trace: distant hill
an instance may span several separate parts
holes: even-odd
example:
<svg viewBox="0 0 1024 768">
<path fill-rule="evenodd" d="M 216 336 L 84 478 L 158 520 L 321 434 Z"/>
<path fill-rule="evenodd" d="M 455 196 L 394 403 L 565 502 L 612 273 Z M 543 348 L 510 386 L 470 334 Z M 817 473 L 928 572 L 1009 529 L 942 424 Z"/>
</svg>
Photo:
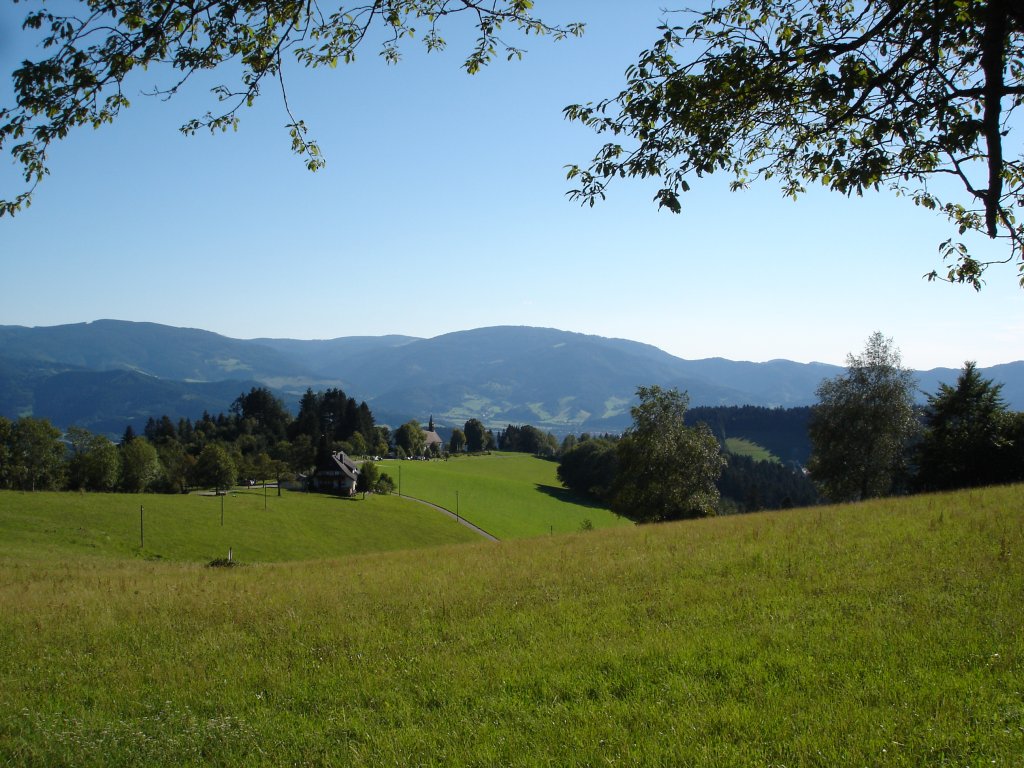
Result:
<svg viewBox="0 0 1024 768">
<path fill-rule="evenodd" d="M 354 358 L 346 377 L 356 391 L 372 393 L 371 405 L 384 412 L 434 413 L 437 418 L 458 424 L 473 416 L 487 423 L 527 422 L 556 427 L 589 426 L 595 429 L 612 429 L 621 425 L 636 386 L 642 383 L 684 382 L 694 397 L 716 401 L 741 399 L 744 393 L 684 373 L 677 365 L 682 361 L 648 345 L 547 329 L 500 327 L 453 333 L 387 350 L 375 350 Z"/>
<path fill-rule="evenodd" d="M 29 360 L 39 363 L 58 363 L 96 371 L 133 370 L 158 378 L 182 381 L 212 381 L 240 378 L 264 380 L 287 371 L 308 375 L 291 358 L 267 346 L 231 339 L 206 331 L 171 327 L 150 323 L 99 320 L 89 323 L 36 328 L 0 326 L 0 349 L 5 357 Z"/>
<path fill-rule="evenodd" d="M 371 405 L 379 421 L 396 425 L 412 417 L 424 420 L 432 414 L 439 426 L 459 425 L 473 416 L 492 426 L 528 422 L 551 431 L 619 431 L 629 424 L 629 408 L 637 386 L 654 384 L 688 390 L 692 406 L 749 405 L 771 407 L 812 405 L 817 384 L 843 370 L 838 366 L 777 360 L 764 363 L 738 362 L 723 359 L 683 360 L 647 344 L 543 328 L 498 327 L 456 332 L 428 339 L 405 336 L 347 337 L 329 340 L 233 339 L 206 331 L 102 319 L 96 322 L 38 328 L 0 325 L 0 414 L 12 418 L 29 413 L 49 418 L 62 427 L 73 423 L 113 434 L 151 415 L 198 417 L 204 411 L 226 411 L 235 396 L 255 385 L 269 386 L 292 407 L 304 390 L 336 386 Z M 1004 396 L 1015 409 L 1024 409 L 1024 361 L 985 369 L 984 374 L 1004 383 Z M 934 392 L 939 381 L 954 382 L 956 369 L 938 369 L 918 374 L 923 390 Z"/>
<path fill-rule="evenodd" d="M 205 383 L 188 383 L 157 379 L 134 371 L 68 371 L 48 378 L 35 389 L 35 410 L 63 427 L 76 423 L 95 432 L 119 435 L 129 424 L 139 433 L 148 418 L 164 414 L 195 419 L 205 411 L 214 414 L 227 411 L 236 397 L 261 384 L 256 381 L 231 380 Z"/>
</svg>

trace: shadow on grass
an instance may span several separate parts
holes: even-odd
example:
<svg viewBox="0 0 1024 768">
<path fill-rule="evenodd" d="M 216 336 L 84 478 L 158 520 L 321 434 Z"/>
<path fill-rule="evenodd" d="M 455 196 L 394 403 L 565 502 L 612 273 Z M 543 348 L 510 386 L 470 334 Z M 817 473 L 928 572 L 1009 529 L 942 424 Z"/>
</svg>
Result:
<svg viewBox="0 0 1024 768">
<path fill-rule="evenodd" d="M 538 491 L 558 500 L 563 502 L 572 503 L 590 508 L 607 510 L 607 507 L 586 496 L 578 494 L 566 488 L 552 486 L 538 483 L 535 487 Z"/>
<path fill-rule="evenodd" d="M 364 502 L 368 499 L 370 495 L 366 495 L 365 499 L 362 493 L 358 493 L 353 496 L 342 496 L 327 494 L 328 497 L 335 501 L 345 504 Z"/>
</svg>

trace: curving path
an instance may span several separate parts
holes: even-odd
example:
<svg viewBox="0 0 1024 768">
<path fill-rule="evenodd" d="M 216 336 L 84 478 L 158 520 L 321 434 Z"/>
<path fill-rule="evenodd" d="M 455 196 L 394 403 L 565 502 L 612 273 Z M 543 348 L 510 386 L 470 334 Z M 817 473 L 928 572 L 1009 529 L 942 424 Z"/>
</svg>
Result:
<svg viewBox="0 0 1024 768">
<path fill-rule="evenodd" d="M 462 525 L 472 530 L 488 540 L 498 542 L 498 538 L 469 522 L 464 518 L 441 506 L 425 500 L 405 495 L 400 495 L 401 498 L 422 504 L 432 508 L 448 516 Z"/>
</svg>

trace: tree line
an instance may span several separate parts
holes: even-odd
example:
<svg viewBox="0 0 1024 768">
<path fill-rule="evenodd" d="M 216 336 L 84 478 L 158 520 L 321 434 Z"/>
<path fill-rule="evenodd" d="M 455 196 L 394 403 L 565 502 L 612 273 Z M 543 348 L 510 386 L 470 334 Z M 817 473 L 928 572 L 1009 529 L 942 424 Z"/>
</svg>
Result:
<svg viewBox="0 0 1024 768">
<path fill-rule="evenodd" d="M 496 436 L 492 429 L 488 429 L 478 418 L 469 418 L 461 428 L 457 427 L 453 428 L 447 444 L 435 442 L 428 444 L 426 440 L 426 434 L 436 432 L 432 416 L 425 431 L 417 420 L 410 420 L 395 430 L 394 437 L 395 455 L 399 458 L 440 458 L 450 454 L 471 453 L 478 453 L 495 450 L 517 450 L 501 444 L 501 435 Z"/>
<path fill-rule="evenodd" d="M 561 441 L 531 425 L 508 425 L 496 435 L 476 418 L 453 430 L 448 444 L 430 442 L 417 420 L 406 422 L 392 435 L 388 427 L 376 425 L 370 408 L 336 388 L 321 392 L 305 391 L 294 419 L 279 398 L 260 386 L 236 397 L 227 414 L 190 419 L 150 418 L 140 436 L 128 426 L 119 443 L 74 425 L 63 434 L 43 418 L 0 419 L 0 487 L 26 490 L 61 489 L 179 492 L 194 486 L 224 488 L 239 481 L 277 479 L 308 472 L 335 451 L 358 455 L 389 453 L 391 444 L 399 457 L 505 449 L 559 460 L 558 477 L 566 487 L 607 504 L 616 512 L 637 520 L 667 520 L 711 514 L 808 505 L 823 499 L 838 502 L 895 494 L 952 489 L 1024 480 L 1024 413 L 1011 412 L 1001 396 L 1002 385 L 982 377 L 973 361 L 966 363 L 955 384 L 941 384 L 922 409 L 915 406 L 915 382 L 889 338 L 875 332 L 860 355 L 849 354 L 845 373 L 820 383 L 814 408 L 793 413 L 752 408 L 688 410 L 687 394 L 655 387 L 638 388 L 639 404 L 632 409 L 633 425 L 622 435 L 568 435 Z M 811 452 L 806 469 L 724 453 L 726 434 L 739 424 L 784 427 L 774 439 L 799 450 L 796 433 L 805 422 Z M 708 419 L 694 424 L 695 414 Z M 435 433 L 432 416 L 427 431 Z"/>
<path fill-rule="evenodd" d="M 982 376 L 973 361 L 967 361 L 954 384 L 941 384 L 935 393 L 929 393 L 924 408 L 915 407 L 916 382 L 911 372 L 902 366 L 900 354 L 891 341 L 878 331 L 870 337 L 863 352 L 847 356 L 847 372 L 821 383 L 809 425 L 812 453 L 807 468 L 827 499 L 839 502 L 905 493 L 951 490 L 1024 480 L 1024 413 L 1010 411 L 1001 394 L 1002 385 Z"/>
<path fill-rule="evenodd" d="M 58 489 L 140 492 L 144 491 L 183 492 L 192 487 L 226 488 L 238 482 L 276 480 L 311 471 L 322 459 L 339 450 L 354 455 L 386 453 L 392 437 L 387 427 L 376 425 L 371 409 L 336 387 L 315 393 L 309 388 L 301 399 L 297 415 L 293 418 L 282 401 L 266 388 L 256 386 L 233 401 L 228 412 L 213 416 L 206 411 L 196 422 L 187 418 L 151 417 L 140 436 L 129 425 L 118 442 L 73 425 L 65 434 L 44 419 L 25 417 L 12 421 L 0 416 L 0 487 L 27 490 Z"/>
<path fill-rule="evenodd" d="M 558 478 L 567 488 L 611 507 L 616 512 L 637 521 L 644 522 L 810 505 L 819 502 L 819 493 L 798 464 L 756 460 L 725 451 L 726 420 L 752 418 L 745 408 L 693 409 L 709 420 L 696 421 L 689 410 L 687 393 L 651 387 L 638 389 L 641 404 L 632 410 L 634 422 L 622 437 L 613 435 L 566 437 L 559 455 Z M 768 409 L 755 409 L 762 419 L 800 422 L 806 416 L 799 412 L 794 416 Z"/>
<path fill-rule="evenodd" d="M 785 418 L 787 437 L 774 436 L 796 450 L 798 425 L 803 423 L 810 450 L 806 468 L 723 453 L 726 420 L 759 422 L 769 414 L 752 409 L 704 409 L 698 414 L 717 426 L 717 431 L 685 411 L 689 398 L 675 390 L 665 392 L 656 387 L 638 389 L 640 404 L 632 409 L 634 423 L 621 438 L 583 436 L 560 451 L 558 477 L 564 486 L 608 505 L 615 511 L 637 521 L 669 520 L 713 514 L 810 505 L 821 501 L 844 502 L 896 494 L 939 491 L 1024 481 L 1024 413 L 1011 412 L 1001 396 L 1002 385 L 981 376 L 974 362 L 967 361 L 954 384 L 942 383 L 923 408 L 915 406 L 916 383 L 889 339 L 875 332 L 860 355 L 849 354 L 845 373 L 820 383 L 816 405 Z"/>
</svg>

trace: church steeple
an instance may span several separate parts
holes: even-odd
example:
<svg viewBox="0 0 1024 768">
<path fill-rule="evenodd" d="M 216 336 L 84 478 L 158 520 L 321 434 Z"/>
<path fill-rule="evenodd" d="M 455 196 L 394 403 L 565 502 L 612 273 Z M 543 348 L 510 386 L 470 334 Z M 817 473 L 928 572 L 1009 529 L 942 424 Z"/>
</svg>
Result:
<svg viewBox="0 0 1024 768">
<path fill-rule="evenodd" d="M 435 430 L 432 414 L 431 414 L 429 419 L 428 430 L 430 432 L 434 432 Z"/>
</svg>

